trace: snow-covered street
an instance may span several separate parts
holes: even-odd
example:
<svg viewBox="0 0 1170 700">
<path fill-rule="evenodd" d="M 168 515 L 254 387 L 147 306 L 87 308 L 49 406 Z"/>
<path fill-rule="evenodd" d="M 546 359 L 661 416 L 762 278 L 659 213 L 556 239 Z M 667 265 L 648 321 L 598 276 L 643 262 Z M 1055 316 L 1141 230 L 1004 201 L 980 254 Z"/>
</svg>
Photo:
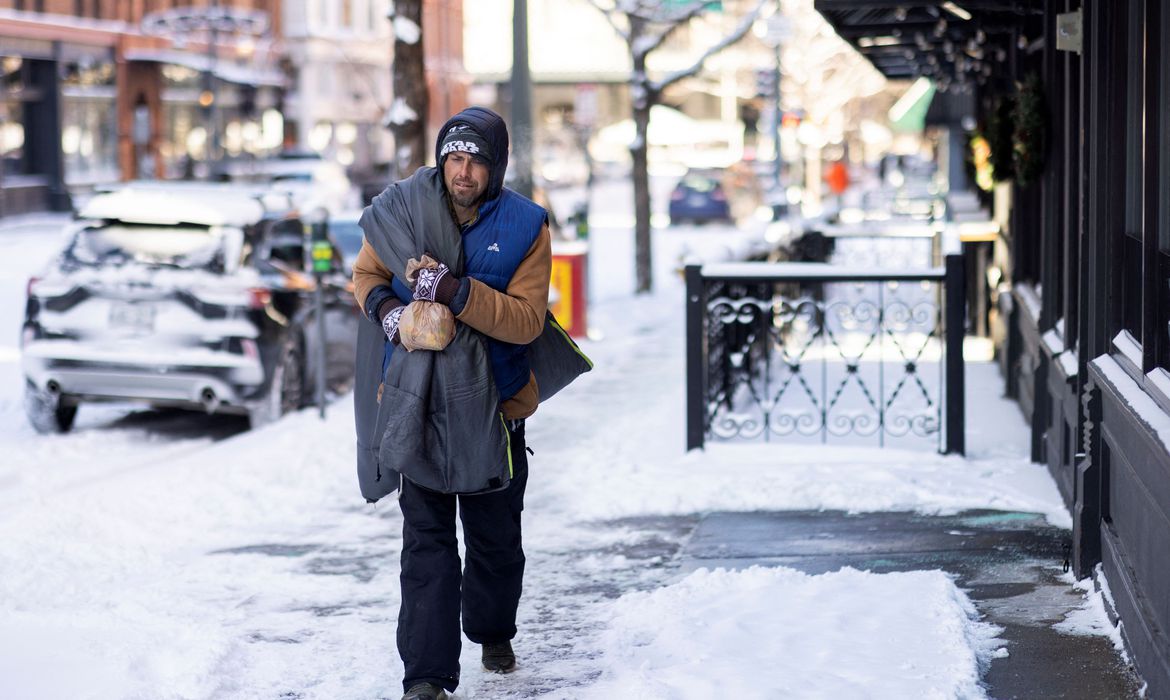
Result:
<svg viewBox="0 0 1170 700">
<path fill-rule="evenodd" d="M 968 365 L 968 458 L 895 450 L 714 444 L 704 452 L 684 453 L 683 286 L 675 269 L 682 254 L 716 260 L 732 256 L 759 234 L 718 227 L 655 230 L 656 292 L 634 297 L 629 230 L 598 227 L 591 238 L 592 339 L 580 342 L 596 368 L 538 411 L 527 426 L 531 471 L 524 516 L 527 571 L 515 645 L 521 667 L 506 677 L 481 671 L 478 646 L 464 642 L 459 698 L 673 698 L 985 698 L 980 676 L 1002 651 L 997 633 L 944 571 L 875 574 L 850 568 L 814 576 L 785 568 L 680 572 L 676 556 L 690 530 L 679 524 L 703 512 L 775 510 L 909 511 L 932 514 L 988 509 L 1040 513 L 1057 528 L 1072 524 L 1046 469 L 1027 460 L 1027 428 L 990 363 Z M 61 243 L 51 224 L 0 232 L 0 299 L 0 443 L 0 697 L 17 700 L 219 698 L 398 698 L 402 669 L 395 647 L 401 522 L 394 499 L 367 506 L 357 492 L 350 396 L 331 404 L 323 421 L 311 408 L 259 430 L 245 432 L 243 420 L 84 405 L 72 434 L 37 436 L 22 415 L 18 338 L 26 280 Z M 1101 625 L 1101 613 L 1079 626 Z"/>
</svg>

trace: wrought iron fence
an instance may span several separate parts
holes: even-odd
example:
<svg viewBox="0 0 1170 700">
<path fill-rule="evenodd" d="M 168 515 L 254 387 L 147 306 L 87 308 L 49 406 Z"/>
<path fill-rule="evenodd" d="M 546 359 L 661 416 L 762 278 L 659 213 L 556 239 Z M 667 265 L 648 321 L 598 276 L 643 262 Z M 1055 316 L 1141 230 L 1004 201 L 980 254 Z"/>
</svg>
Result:
<svg viewBox="0 0 1170 700">
<path fill-rule="evenodd" d="M 687 448 L 702 447 L 706 440 L 831 440 L 881 446 L 935 441 L 940 452 L 964 452 L 963 373 L 962 350 L 965 302 L 963 256 L 947 255 L 944 268 L 879 270 L 810 263 L 742 263 L 687 267 Z"/>
</svg>

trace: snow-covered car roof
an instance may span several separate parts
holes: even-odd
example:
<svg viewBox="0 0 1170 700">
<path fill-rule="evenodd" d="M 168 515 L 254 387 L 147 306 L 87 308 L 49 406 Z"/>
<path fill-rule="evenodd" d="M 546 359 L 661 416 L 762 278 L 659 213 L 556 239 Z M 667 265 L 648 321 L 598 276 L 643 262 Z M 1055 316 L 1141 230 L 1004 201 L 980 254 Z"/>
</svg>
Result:
<svg viewBox="0 0 1170 700">
<path fill-rule="evenodd" d="M 131 223 L 174 225 L 182 223 L 211 226 L 244 226 L 253 224 L 263 218 L 268 210 L 263 200 L 267 194 L 233 185 L 224 185 L 177 183 L 144 183 L 128 185 L 109 192 L 97 194 L 80 209 L 78 216 L 84 219 L 108 219 Z M 280 202 L 270 202 L 269 205 L 281 206 Z"/>
</svg>

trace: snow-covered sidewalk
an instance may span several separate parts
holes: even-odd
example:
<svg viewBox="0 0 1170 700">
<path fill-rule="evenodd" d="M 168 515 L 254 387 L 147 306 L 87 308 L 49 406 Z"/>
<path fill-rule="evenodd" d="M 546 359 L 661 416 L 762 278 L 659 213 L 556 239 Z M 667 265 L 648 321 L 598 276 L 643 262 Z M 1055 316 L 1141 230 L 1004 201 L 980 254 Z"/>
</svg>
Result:
<svg viewBox="0 0 1170 700">
<path fill-rule="evenodd" d="M 675 520 L 708 511 L 781 509 L 906 510 L 937 514 L 983 507 L 1043 513 L 1056 526 L 1068 527 L 1069 518 L 1045 469 L 1026 460 L 1024 425 L 1013 405 L 996 398 L 994 366 L 973 367 L 968 459 L 896 451 L 770 446 L 712 446 L 703 453 L 684 454 L 682 297 L 680 281 L 666 273 L 655 296 L 610 296 L 590 309 L 602 339 L 582 342 L 597 368 L 544 407 L 528 423 L 531 473 L 524 520 L 528 566 L 516 645 L 522 666 L 509 677 L 481 672 L 476 645 L 465 644 L 459 698 L 570 698 L 983 697 L 979 676 L 997 650 L 996 628 L 980 621 L 974 606 L 943 571 L 877 574 L 847 569 L 814 577 L 784 568 L 679 573 L 674 558 L 688 533 Z M 45 439 L 23 426 L 12 395 L 5 393 L 0 483 L 0 696 L 22 699 L 147 698 L 398 698 L 401 672 L 394 641 L 401 518 L 393 499 L 367 506 L 357 492 L 351 412 L 347 397 L 330 407 L 324 422 L 312 410 L 218 442 L 192 438 L 151 446 L 148 433 L 95 428 Z"/>
</svg>

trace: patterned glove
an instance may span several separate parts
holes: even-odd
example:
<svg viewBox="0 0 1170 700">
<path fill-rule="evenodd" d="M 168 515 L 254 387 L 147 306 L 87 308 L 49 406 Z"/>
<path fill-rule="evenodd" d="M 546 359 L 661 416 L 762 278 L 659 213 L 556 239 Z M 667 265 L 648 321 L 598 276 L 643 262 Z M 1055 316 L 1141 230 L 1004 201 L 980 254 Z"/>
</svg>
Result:
<svg viewBox="0 0 1170 700">
<path fill-rule="evenodd" d="M 406 306 L 400 305 L 390 310 L 382 319 L 382 327 L 387 338 L 396 345 L 400 344 L 399 327 L 400 321 Z"/>
<path fill-rule="evenodd" d="M 447 265 L 439 263 L 433 268 L 421 268 L 417 270 L 413 298 L 417 300 L 431 301 L 449 305 L 459 291 L 460 282 L 450 271 Z"/>
</svg>

